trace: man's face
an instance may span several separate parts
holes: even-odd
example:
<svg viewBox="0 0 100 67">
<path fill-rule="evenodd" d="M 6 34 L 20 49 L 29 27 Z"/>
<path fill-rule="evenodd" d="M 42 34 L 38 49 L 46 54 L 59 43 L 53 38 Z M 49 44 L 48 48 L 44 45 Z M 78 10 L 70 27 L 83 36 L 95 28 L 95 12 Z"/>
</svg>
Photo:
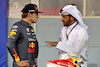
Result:
<svg viewBox="0 0 100 67">
<path fill-rule="evenodd" d="M 32 23 L 36 23 L 39 17 L 38 13 L 33 13 L 31 14 L 30 15 L 30 20 Z"/>
<path fill-rule="evenodd" d="M 61 20 L 63 21 L 63 25 L 66 26 L 70 26 L 71 22 L 72 22 L 68 15 L 63 15 L 62 13 L 62 19 Z"/>
</svg>

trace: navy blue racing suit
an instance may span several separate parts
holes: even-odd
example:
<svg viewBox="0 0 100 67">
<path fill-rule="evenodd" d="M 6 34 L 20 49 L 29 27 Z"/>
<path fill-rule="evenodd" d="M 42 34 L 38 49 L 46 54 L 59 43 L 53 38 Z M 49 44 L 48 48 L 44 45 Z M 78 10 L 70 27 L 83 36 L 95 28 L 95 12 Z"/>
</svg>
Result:
<svg viewBox="0 0 100 67">
<path fill-rule="evenodd" d="M 33 29 L 30 24 L 22 20 L 20 21 L 15 23 L 12 27 L 7 39 L 7 46 L 8 50 L 13 58 L 14 60 L 14 62 L 22 61 L 23 60 L 29 60 L 30 67 L 31 67 L 37 63 L 34 62 L 35 58 L 39 57 L 38 56 L 38 42 L 36 38 L 36 36 Z M 17 63 L 14 63 L 13 67 L 19 67 L 15 64 Z"/>
</svg>

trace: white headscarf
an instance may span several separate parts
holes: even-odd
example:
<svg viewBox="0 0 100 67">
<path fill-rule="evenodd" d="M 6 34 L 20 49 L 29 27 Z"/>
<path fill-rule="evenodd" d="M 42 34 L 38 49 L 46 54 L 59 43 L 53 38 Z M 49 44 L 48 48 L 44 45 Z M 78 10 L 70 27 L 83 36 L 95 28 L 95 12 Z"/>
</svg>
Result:
<svg viewBox="0 0 100 67">
<path fill-rule="evenodd" d="M 73 16 L 73 17 L 77 19 L 79 25 L 86 29 L 89 35 L 89 30 L 87 25 L 85 25 L 82 19 L 82 16 L 80 12 L 75 5 L 68 5 L 63 8 L 61 13 L 59 13 L 60 15 L 64 14 L 65 15 L 69 15 L 69 14 Z"/>
</svg>

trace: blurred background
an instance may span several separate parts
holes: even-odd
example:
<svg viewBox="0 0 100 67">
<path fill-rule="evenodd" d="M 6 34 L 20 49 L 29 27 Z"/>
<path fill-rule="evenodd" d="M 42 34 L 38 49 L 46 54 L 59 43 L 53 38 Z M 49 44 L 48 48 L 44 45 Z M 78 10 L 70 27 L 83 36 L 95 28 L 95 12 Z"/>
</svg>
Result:
<svg viewBox="0 0 100 67">
<path fill-rule="evenodd" d="M 32 26 L 33 26 L 35 30 L 36 36 L 39 42 L 39 52 L 38 63 L 38 67 L 45 67 L 46 63 L 46 61 L 51 61 L 59 58 L 58 54 L 58 50 L 54 47 L 50 48 L 47 46 L 46 45 L 45 41 L 58 41 L 59 39 L 59 32 L 61 28 L 63 25 L 61 20 L 61 16 L 60 18 L 59 13 L 60 9 L 66 5 L 71 4 L 76 4 L 76 5 L 82 14 L 84 23 L 89 26 L 89 33 L 90 31 L 89 35 L 90 35 L 88 43 L 87 42 L 88 48 L 88 59 L 87 57 L 88 63 L 88 67 L 100 67 L 100 43 L 99 39 L 100 41 L 100 35 L 99 37 L 100 31 L 100 25 L 99 27 L 100 23 L 100 0 L 8 0 L 7 5 L 8 6 L 7 9 L 8 11 L 7 12 L 8 16 L 7 14 L 8 19 L 7 26 L 7 35 L 10 31 L 10 29 L 13 24 L 18 21 L 21 20 L 21 10 L 25 5 L 30 3 L 37 4 L 37 5 L 39 9 L 39 10 L 43 12 L 43 14 L 40 14 L 39 18 L 36 24 L 32 24 Z M 12 62 L 13 60 L 9 53 L 7 51 L 7 67 L 12 67 Z"/>
</svg>

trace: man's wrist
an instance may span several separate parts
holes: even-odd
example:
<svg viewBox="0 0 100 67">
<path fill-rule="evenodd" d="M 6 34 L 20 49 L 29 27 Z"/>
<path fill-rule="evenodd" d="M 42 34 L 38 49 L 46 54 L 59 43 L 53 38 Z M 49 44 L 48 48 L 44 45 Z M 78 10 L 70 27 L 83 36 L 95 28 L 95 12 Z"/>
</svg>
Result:
<svg viewBox="0 0 100 67">
<path fill-rule="evenodd" d="M 20 65 L 20 61 L 17 61 L 16 63 L 19 67 Z"/>
<path fill-rule="evenodd" d="M 35 58 L 35 60 L 38 60 L 38 58 Z"/>
</svg>

